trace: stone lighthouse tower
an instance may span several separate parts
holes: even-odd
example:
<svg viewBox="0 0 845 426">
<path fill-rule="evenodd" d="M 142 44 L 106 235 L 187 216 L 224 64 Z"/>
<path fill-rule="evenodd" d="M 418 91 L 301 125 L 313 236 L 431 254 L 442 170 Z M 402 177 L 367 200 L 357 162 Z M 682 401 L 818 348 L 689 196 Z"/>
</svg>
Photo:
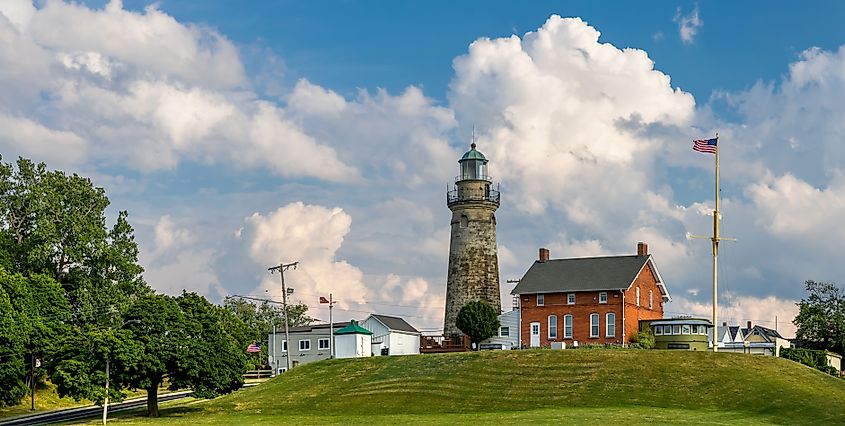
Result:
<svg viewBox="0 0 845 426">
<path fill-rule="evenodd" d="M 487 174 L 487 165 L 488 161 L 482 153 L 476 150 L 476 145 L 473 141 L 470 150 L 463 155 L 459 161 L 459 172 L 454 187 L 447 191 L 447 206 L 452 212 L 449 260 L 444 327 L 444 335 L 462 334 L 456 326 L 456 320 L 459 310 L 470 301 L 481 300 L 490 304 L 497 312 L 501 309 L 496 236 L 496 222 L 495 213 L 500 203 L 500 194 L 498 188 L 493 188 L 491 179 Z"/>
</svg>

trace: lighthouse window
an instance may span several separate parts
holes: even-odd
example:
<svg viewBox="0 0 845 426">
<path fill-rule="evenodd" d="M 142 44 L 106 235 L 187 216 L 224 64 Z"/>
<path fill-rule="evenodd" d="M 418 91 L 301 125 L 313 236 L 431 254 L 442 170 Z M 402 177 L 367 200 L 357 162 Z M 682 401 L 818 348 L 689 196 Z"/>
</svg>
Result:
<svg viewBox="0 0 845 426">
<path fill-rule="evenodd" d="M 494 225 L 496 224 L 496 219 L 495 215 L 491 215 L 491 220 Z"/>
<path fill-rule="evenodd" d="M 461 215 L 460 222 L 460 227 L 465 228 L 468 226 L 468 217 L 465 215 Z"/>
</svg>

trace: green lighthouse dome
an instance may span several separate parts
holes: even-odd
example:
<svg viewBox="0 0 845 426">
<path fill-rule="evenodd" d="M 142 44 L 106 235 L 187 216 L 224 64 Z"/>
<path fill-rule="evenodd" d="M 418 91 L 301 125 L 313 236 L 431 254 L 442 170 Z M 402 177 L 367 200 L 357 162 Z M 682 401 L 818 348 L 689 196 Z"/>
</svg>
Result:
<svg viewBox="0 0 845 426">
<path fill-rule="evenodd" d="M 488 161 L 484 155 L 484 154 L 477 150 L 476 149 L 476 143 L 471 143 L 471 149 L 464 154 L 459 161 L 459 163 L 470 160 L 481 160 L 485 165 Z"/>
<path fill-rule="evenodd" d="M 474 141 L 471 145 L 471 149 L 464 154 L 458 161 L 459 164 L 460 174 L 456 180 L 490 180 L 489 176 L 487 176 L 487 165 L 488 161 L 484 155 L 484 154 L 477 150 Z"/>
</svg>

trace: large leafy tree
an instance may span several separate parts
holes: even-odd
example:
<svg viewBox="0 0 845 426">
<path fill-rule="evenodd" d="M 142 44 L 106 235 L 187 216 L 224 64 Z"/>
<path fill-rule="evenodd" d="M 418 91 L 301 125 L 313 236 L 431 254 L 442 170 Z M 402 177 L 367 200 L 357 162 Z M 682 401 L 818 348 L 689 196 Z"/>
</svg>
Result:
<svg viewBox="0 0 845 426">
<path fill-rule="evenodd" d="M 6 338 L 15 335 L 17 340 L 6 346 L 7 357 L 16 357 L 28 367 L 34 358 L 42 360 L 46 366 L 56 366 L 65 354 L 55 348 L 69 346 L 61 341 L 88 334 L 92 329 L 109 329 L 132 300 L 151 291 L 141 277 L 142 269 L 137 263 L 138 250 L 126 212 L 120 212 L 113 227 L 107 230 L 105 210 L 109 202 L 102 188 L 94 187 L 89 179 L 48 169 L 43 163 L 37 164 L 25 159 L 20 159 L 14 164 L 0 162 L 0 283 L 9 301 L 16 326 L 0 332 Z M 17 383 L 35 379 L 19 373 Z M 38 368 L 35 375 L 40 378 L 46 370 Z"/>
<path fill-rule="evenodd" d="M 477 347 L 478 343 L 495 335 L 500 325 L 497 310 L 488 304 L 482 301 L 471 301 L 462 307 L 459 312 L 456 319 L 456 326 L 465 334 L 470 337 L 471 340 Z"/>
<path fill-rule="evenodd" d="M 69 334 L 71 328 L 67 323 L 71 315 L 70 308 L 58 283 L 46 274 L 32 274 L 28 276 L 7 271 L 4 267 L 0 267 L 0 320 L 3 324 L 0 328 L 0 340 L 7 341 L 0 350 L 4 359 L 0 360 L 4 386 L 11 390 L 5 397 L 0 397 L 0 403 L 10 405 L 18 404 L 20 400 L 17 389 L 28 389 L 27 384 L 46 373 L 41 366 L 32 372 L 33 358 L 43 360 L 52 356 L 55 352 L 56 342 Z"/>
<path fill-rule="evenodd" d="M 184 293 L 176 298 L 164 295 L 150 295 L 139 298 L 126 313 L 127 317 L 139 321 L 128 329 L 134 334 L 134 340 L 140 344 L 140 352 L 136 362 L 123 371 L 115 371 L 114 380 L 120 382 L 121 388 L 138 388 L 147 390 L 148 416 L 155 417 L 159 416 L 158 401 L 158 388 L 167 380 L 169 390 L 190 388 L 195 396 L 209 398 L 238 389 L 242 384 L 246 361 L 246 326 L 226 310 L 209 302 L 205 298 L 194 293 Z"/>
<path fill-rule="evenodd" d="M 150 291 L 141 277 L 143 270 L 137 263 L 138 250 L 126 212 L 120 212 L 112 229 L 107 229 L 105 211 L 110 203 L 102 188 L 94 187 L 90 180 L 75 174 L 68 175 L 61 171 L 48 170 L 43 163 L 37 164 L 25 159 L 19 159 L 15 165 L 4 163 L 0 164 L 0 241 L 0 261 L 11 271 L 26 275 L 45 274 L 59 283 L 65 292 L 65 298 L 74 310 L 73 324 L 82 324 L 99 321 L 101 310 L 124 306 L 130 298 Z"/>
<path fill-rule="evenodd" d="M 820 282 L 809 280 L 804 283 L 808 295 L 798 303 L 799 311 L 793 322 L 797 327 L 796 337 L 800 341 L 802 346 L 815 349 L 828 350 L 845 355 L 845 291 L 834 283 Z"/>
<path fill-rule="evenodd" d="M 26 364 L 24 358 L 19 355 L 24 352 L 24 345 L 25 339 L 21 325 L 24 323 L 24 319 L 12 306 L 10 300 L 3 287 L 0 285 L 0 406 L 13 405 L 18 404 L 27 391 L 27 387 L 23 379 L 26 375 Z"/>
</svg>

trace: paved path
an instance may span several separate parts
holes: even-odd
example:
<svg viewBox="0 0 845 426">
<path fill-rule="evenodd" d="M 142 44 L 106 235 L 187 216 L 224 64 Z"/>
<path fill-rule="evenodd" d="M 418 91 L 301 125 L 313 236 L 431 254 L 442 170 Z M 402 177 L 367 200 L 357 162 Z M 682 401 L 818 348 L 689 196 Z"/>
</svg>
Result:
<svg viewBox="0 0 845 426">
<path fill-rule="evenodd" d="M 84 407 L 53 411 L 44 413 L 13 418 L 8 420 L 0 421 L 0 426 L 12 426 L 35 425 L 49 424 L 102 416 L 102 407 L 94 405 Z M 147 397 L 140 397 L 126 400 L 122 402 L 109 405 L 109 414 L 138 408 L 146 406 Z M 158 399 L 159 403 L 185 398 L 189 396 L 192 391 L 180 391 L 159 395 Z M 258 385 L 255 383 L 246 383 L 241 389 Z"/>
</svg>

